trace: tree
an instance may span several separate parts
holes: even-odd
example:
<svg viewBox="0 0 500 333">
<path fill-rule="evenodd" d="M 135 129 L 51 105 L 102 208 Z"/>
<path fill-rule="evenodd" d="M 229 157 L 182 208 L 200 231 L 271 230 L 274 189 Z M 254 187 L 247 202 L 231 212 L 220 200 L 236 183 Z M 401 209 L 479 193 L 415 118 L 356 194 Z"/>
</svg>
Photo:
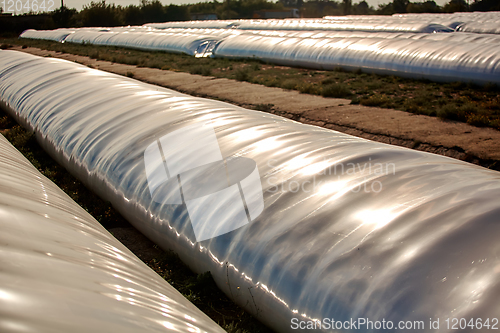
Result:
<svg viewBox="0 0 500 333">
<path fill-rule="evenodd" d="M 279 0 L 278 2 L 282 4 L 283 4 L 284 7 L 293 8 L 298 8 L 302 7 L 303 3 L 303 0 Z M 261 10 L 266 8 L 257 8 L 254 10 Z M 269 3 L 266 1 L 260 1 L 262 2 Z M 269 4 L 271 4 L 270 2 Z"/>
<path fill-rule="evenodd" d="M 140 7 L 133 5 L 128 5 L 130 6 L 124 8 L 123 11 L 123 20 L 125 25 L 141 25 L 147 22 L 143 19 L 143 14 Z"/>
<path fill-rule="evenodd" d="M 352 4 L 352 0 L 343 0 L 343 11 L 344 15 L 349 15 L 351 14 Z"/>
<path fill-rule="evenodd" d="M 464 1 L 466 0 L 450 0 L 450 2 L 443 7 L 443 9 L 444 11 L 449 13 L 458 12 L 464 12 L 468 11 L 468 4 Z"/>
<path fill-rule="evenodd" d="M 239 0 L 239 6 L 232 6 L 234 1 L 231 2 L 231 9 L 237 12 L 239 18 L 252 18 L 255 11 L 261 10 L 278 9 L 284 9 L 286 5 L 280 1 L 276 3 L 269 2 L 266 0 Z M 297 1 L 293 0 L 294 1 L 287 2 L 290 7 L 297 8 Z"/>
<path fill-rule="evenodd" d="M 380 4 L 378 5 L 377 14 L 386 15 L 391 15 L 395 13 L 393 7 L 393 3 L 389 3 L 387 4 Z"/>
<path fill-rule="evenodd" d="M 153 1 L 142 0 L 141 3 L 141 8 L 140 8 L 142 15 L 143 20 L 148 23 L 152 23 L 165 22 L 165 15 L 164 8 L 162 4 L 159 0 L 151 0 Z"/>
<path fill-rule="evenodd" d="M 321 16 L 339 16 L 344 15 L 344 11 L 343 6 L 334 2 L 328 2 L 323 6 L 320 17 Z"/>
<path fill-rule="evenodd" d="M 437 13 L 441 12 L 441 8 L 437 5 L 435 1 L 431 0 L 422 3 L 418 3 L 416 2 L 412 3 L 410 2 L 407 7 L 407 12 L 410 13 Z"/>
<path fill-rule="evenodd" d="M 355 14 L 360 15 L 367 15 L 369 14 L 374 10 L 370 8 L 368 4 L 365 0 L 363 0 L 355 6 Z"/>
<path fill-rule="evenodd" d="M 470 10 L 473 11 L 500 11 L 500 2 L 497 0 L 475 0 L 473 4 L 470 6 Z"/>
<path fill-rule="evenodd" d="M 407 7 L 409 4 L 409 0 L 394 0 L 392 6 L 393 4 L 393 9 L 395 13 L 406 13 L 407 11 Z"/>
<path fill-rule="evenodd" d="M 77 10 L 73 8 L 74 9 L 69 9 L 65 6 L 63 6 L 51 12 L 52 19 L 54 23 L 54 25 L 58 28 L 68 28 L 75 25 L 75 15 L 77 14 Z"/>
<path fill-rule="evenodd" d="M 165 21 L 185 21 L 190 20 L 189 10 L 187 6 L 180 6 L 174 5 L 172 4 L 165 8 L 166 9 L 165 14 Z"/>
<path fill-rule="evenodd" d="M 85 6 L 80 13 L 83 26 L 92 27 L 108 27 L 117 26 L 122 24 L 119 13 L 120 7 L 116 7 L 113 3 L 113 5 L 106 4 L 105 0 L 97 2 L 92 1 L 89 5 Z"/>
</svg>

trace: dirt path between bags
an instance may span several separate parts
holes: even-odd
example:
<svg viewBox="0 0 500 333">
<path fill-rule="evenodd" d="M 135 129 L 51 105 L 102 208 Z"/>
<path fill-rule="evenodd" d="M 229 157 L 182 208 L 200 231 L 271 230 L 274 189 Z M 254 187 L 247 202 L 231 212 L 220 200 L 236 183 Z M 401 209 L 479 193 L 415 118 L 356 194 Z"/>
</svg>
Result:
<svg viewBox="0 0 500 333">
<path fill-rule="evenodd" d="M 321 97 L 314 95 L 302 94 L 298 92 L 232 80 L 150 68 L 141 68 L 131 65 L 119 64 L 92 59 L 87 57 L 32 48 L 23 49 L 17 45 L 11 49 L 42 56 L 50 56 L 77 62 L 98 69 L 118 74 L 130 76 L 138 80 L 172 89 L 192 95 L 217 99 L 245 107 L 256 109 L 286 117 L 298 121 L 331 129 L 372 140 L 439 154 L 467 161 L 500 171 L 500 131 L 490 128 L 479 128 L 464 123 L 441 120 L 437 118 L 421 115 L 417 115 L 401 111 L 356 105 L 349 105 L 351 100 Z"/>
</svg>

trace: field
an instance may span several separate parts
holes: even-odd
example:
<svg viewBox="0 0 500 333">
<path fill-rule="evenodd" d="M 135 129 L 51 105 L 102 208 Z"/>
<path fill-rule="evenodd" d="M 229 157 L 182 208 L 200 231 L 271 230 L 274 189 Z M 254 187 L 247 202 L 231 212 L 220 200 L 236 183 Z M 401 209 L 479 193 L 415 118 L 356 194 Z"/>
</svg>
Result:
<svg viewBox="0 0 500 333">
<path fill-rule="evenodd" d="M 64 44 L 47 41 L 8 38 L 0 41 L 2 49 L 8 49 L 13 45 L 31 47 L 57 52 L 79 55 L 115 63 L 231 79 L 290 90 L 295 90 L 301 93 L 350 100 L 352 104 L 399 110 L 410 113 L 470 124 L 477 127 L 487 127 L 500 130 L 500 87 L 493 85 L 481 87 L 458 82 L 445 84 L 364 73 L 360 71 L 350 72 L 339 70 L 325 71 L 279 66 L 252 60 L 235 60 L 215 58 L 196 58 L 186 55 L 161 52 L 150 52 L 113 47 L 107 47 L 84 44 Z M 23 129 L 5 113 L 0 112 L 0 131 L 36 168 L 60 187 L 150 267 L 211 318 L 229 332 L 272 332 L 253 317 L 239 308 L 220 291 L 209 273 L 195 274 L 172 252 L 165 252 L 142 236 L 108 203 L 99 198 L 54 161 L 40 148 L 33 135 Z M 269 112 L 272 104 L 262 104 L 257 109 Z M 495 161 L 488 161 L 486 166 L 498 169 Z M 416 148 L 423 142 L 415 141 L 411 148 Z M 128 77 L 139 76 L 131 72 L 127 72 Z M 480 129 L 480 131 L 496 131 L 489 129 Z M 136 243 L 142 243 L 138 248 Z"/>
<path fill-rule="evenodd" d="M 187 55 L 159 52 L 150 52 L 113 47 L 98 46 L 83 44 L 60 43 L 48 41 L 10 38 L 2 40 L 2 48 L 7 48 L 11 45 L 20 45 L 79 55 L 112 62 L 166 70 L 177 71 L 249 82 L 268 86 L 300 91 L 302 93 L 332 97 L 350 99 L 352 104 L 387 108 L 463 122 L 480 127 L 491 127 L 500 130 L 500 89 L 495 84 L 482 87 L 458 82 L 445 84 L 404 78 L 338 70 L 334 71 L 321 71 L 272 65 L 257 61 L 201 58 L 195 58 Z"/>
</svg>

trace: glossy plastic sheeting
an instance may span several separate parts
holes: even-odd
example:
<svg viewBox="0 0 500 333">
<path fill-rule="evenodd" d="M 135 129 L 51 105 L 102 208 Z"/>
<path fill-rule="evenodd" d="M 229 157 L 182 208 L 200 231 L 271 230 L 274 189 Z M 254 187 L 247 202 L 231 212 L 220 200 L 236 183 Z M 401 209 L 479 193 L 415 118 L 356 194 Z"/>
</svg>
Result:
<svg viewBox="0 0 500 333">
<path fill-rule="evenodd" d="M 394 17 L 401 20 L 409 20 L 418 21 L 416 20 L 431 22 L 439 22 L 444 25 L 446 25 L 458 31 L 488 34 L 500 34 L 500 12 L 473 12 L 469 13 L 465 12 L 456 12 L 458 13 L 446 14 L 395 14 Z"/>
<path fill-rule="evenodd" d="M 378 32 L 415 32 L 426 33 L 449 32 L 453 32 L 453 29 L 437 24 L 420 23 L 412 22 L 407 23 L 398 21 L 394 22 L 390 20 L 373 22 L 371 21 L 352 21 L 346 20 L 337 22 L 328 20 L 318 19 L 289 19 L 285 20 L 246 20 L 236 24 L 238 29 L 257 30 L 315 30 L 338 31 L 355 31 Z"/>
<path fill-rule="evenodd" d="M 82 208 L 37 170 L 0 134 L 0 331 L 4 333 L 13 332 L 220 332 L 224 331 L 122 245 Z"/>
<path fill-rule="evenodd" d="M 291 19 L 241 20 L 195 21 L 181 22 L 149 23 L 143 26 L 157 29 L 178 28 L 188 29 L 193 28 L 212 28 L 220 29 L 231 28 L 257 30 L 263 29 L 268 30 L 325 30 L 383 32 L 409 32 L 426 33 L 460 31 L 491 34 L 500 34 L 500 12 L 475 12 L 473 13 L 433 14 L 396 14 L 392 16 L 376 15 L 330 16 L 319 19 Z"/>
<path fill-rule="evenodd" d="M 79 43 L 84 42 L 97 45 L 101 45 L 125 47 L 146 50 L 155 50 L 189 54 L 190 55 L 196 55 L 198 50 L 205 45 L 217 42 L 219 38 L 215 36 L 206 36 L 195 34 L 185 33 L 166 33 L 158 31 L 122 31 L 115 29 L 110 31 L 102 30 L 79 30 L 67 37 L 64 42 Z"/>
<path fill-rule="evenodd" d="M 143 25 L 146 27 L 158 29 L 175 28 L 187 29 L 194 28 L 198 28 L 219 29 L 232 28 L 240 20 L 198 20 L 194 21 L 180 21 L 176 22 L 154 23 L 147 23 Z"/>
<path fill-rule="evenodd" d="M 273 37 L 317 38 L 334 38 L 338 37 L 347 38 L 353 37 L 370 38 L 397 39 L 395 38 L 410 39 L 435 40 L 438 41 L 486 44 L 500 43 L 500 36 L 491 34 L 459 33 L 420 33 L 398 32 L 377 32 L 355 31 L 336 31 L 314 30 L 309 31 L 301 30 L 251 30 L 229 29 L 186 29 L 169 28 L 155 31 L 159 32 L 180 33 L 185 33 L 203 35 L 218 36 L 222 39 L 229 36 L 254 35 Z"/>
<path fill-rule="evenodd" d="M 461 81 L 480 84 L 493 83 L 500 84 L 500 45 L 493 43 L 466 43 L 443 40 L 439 41 L 419 39 L 399 38 L 388 39 L 384 38 L 340 38 L 308 38 L 249 36 L 242 35 L 236 37 L 226 38 L 218 44 L 213 53 L 216 57 L 229 58 L 250 58 L 278 64 L 331 70 L 339 67 L 349 70 L 361 69 L 365 72 L 400 76 L 412 78 L 423 78 L 440 82 Z"/>
<path fill-rule="evenodd" d="M 75 29 L 67 29 L 45 30 L 36 30 L 30 29 L 25 31 L 19 36 L 22 38 L 49 40 L 60 42 L 64 41 L 67 36 L 75 32 Z"/>
<path fill-rule="evenodd" d="M 479 35 L 474 33 L 452 33 L 448 34 L 436 33 L 415 33 L 401 32 L 397 33 L 391 32 L 376 32 L 354 31 L 319 31 L 315 30 L 311 31 L 279 30 L 249 30 L 227 29 L 188 29 L 183 32 L 195 33 L 199 30 L 207 34 L 228 35 L 257 35 L 271 37 L 284 37 L 307 38 L 334 38 L 338 37 L 347 38 L 357 37 L 364 38 L 401 39 L 412 39 L 433 40 L 449 42 L 474 43 L 500 43 L 500 36 L 488 34 Z M 178 29 L 165 29 L 164 31 L 178 31 Z"/>
<path fill-rule="evenodd" d="M 374 21 L 370 20 L 360 21 L 353 20 L 335 21 L 324 19 L 284 19 L 245 20 L 223 21 L 201 21 L 179 22 L 150 23 L 143 26 L 157 29 L 178 28 L 217 28 L 221 29 L 228 28 L 234 28 L 244 30 L 302 30 L 353 31 L 382 32 L 420 32 L 424 33 L 445 32 L 451 32 L 454 30 L 438 24 L 420 23 L 412 22 L 408 23 L 394 20 L 389 19 L 384 22 L 380 20 Z"/>
<path fill-rule="evenodd" d="M 394 39 L 398 38 L 449 41 L 465 43 L 500 43 L 500 36 L 491 34 L 479 35 L 475 33 L 425 33 L 403 32 L 378 32 L 357 30 L 351 31 L 305 30 L 256 30 L 196 28 L 175 28 L 153 29 L 142 26 L 135 26 L 131 27 L 105 28 L 86 28 L 74 29 L 70 32 L 77 34 L 66 38 L 69 34 L 63 29 L 48 31 L 27 30 L 20 35 L 21 38 L 57 40 L 62 42 L 83 43 L 83 42 L 100 45 L 107 45 L 136 48 L 148 50 L 160 50 L 193 54 L 193 49 L 207 38 L 211 40 L 218 41 L 230 36 L 255 35 L 274 37 L 317 38 L 333 38 L 337 37 L 348 38 L 352 37 Z M 174 45 L 179 43 L 183 45 L 174 47 Z M 192 42 L 196 46 L 189 46 Z"/>
<path fill-rule="evenodd" d="M 480 35 L 472 33 L 402 33 L 354 31 L 258 30 L 203 28 L 170 28 L 163 30 L 155 30 L 148 27 L 121 27 L 108 29 L 98 28 L 82 28 L 67 36 L 65 42 L 80 43 L 85 42 L 98 45 L 120 46 L 148 50 L 155 50 L 184 53 L 200 57 L 212 56 L 228 58 L 256 58 L 267 62 L 288 65 L 331 70 L 339 67 L 349 70 L 361 69 L 366 72 L 432 80 L 440 82 L 460 81 L 480 84 L 493 83 L 500 84 L 500 38 L 496 35 Z M 357 20 L 352 18 L 344 20 L 351 25 L 358 22 L 378 26 L 374 23 L 366 23 L 366 18 Z M 28 31 L 20 37 L 35 38 L 37 31 Z M 285 25 L 289 22 L 300 22 L 300 20 L 275 20 Z M 242 27 L 254 21 L 242 20 L 237 24 Z M 41 30 L 40 39 L 47 33 Z M 268 22 L 266 26 L 270 28 L 273 24 Z M 171 26 L 177 26 L 177 22 L 173 22 Z M 206 24 L 202 22 L 195 26 Z M 189 26 L 188 22 L 181 23 Z"/>
<path fill-rule="evenodd" d="M 12 51 L 1 51 L 0 56 L 0 95 L 12 114 L 35 133 L 42 146 L 69 170 L 117 208 L 131 223 L 162 247 L 173 249 L 196 272 L 210 271 L 219 287 L 231 298 L 261 320 L 279 331 L 291 331 L 291 318 L 304 320 L 317 318 L 388 320 L 421 320 L 455 318 L 499 317 L 500 309 L 500 173 L 449 158 L 369 141 L 333 131 L 303 124 L 265 113 L 242 108 L 221 102 L 198 98 L 61 60 L 37 57 Z M 236 230 L 202 242 L 196 242 L 186 207 L 160 204 L 152 200 L 148 186 L 143 156 L 147 147 L 169 133 L 207 120 L 212 124 L 223 158 L 242 157 L 255 160 L 260 176 L 264 198 L 264 210 L 255 220 Z M 232 215 L 224 203 L 214 201 L 210 222 L 216 229 Z M 434 332 L 427 325 L 423 331 Z"/>
</svg>

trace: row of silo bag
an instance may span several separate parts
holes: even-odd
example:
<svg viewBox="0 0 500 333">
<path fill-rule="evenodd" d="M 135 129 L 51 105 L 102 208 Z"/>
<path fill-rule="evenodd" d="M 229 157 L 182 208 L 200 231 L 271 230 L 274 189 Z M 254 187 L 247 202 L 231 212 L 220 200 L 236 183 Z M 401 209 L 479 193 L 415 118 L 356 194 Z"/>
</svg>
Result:
<svg viewBox="0 0 500 333">
<path fill-rule="evenodd" d="M 163 332 L 168 331 L 191 332 L 225 332 L 221 328 L 148 267 L 110 234 L 88 213 L 34 167 L 0 134 L 0 263 L 0 331 L 5 333 L 12 332 Z M 0 53 L 3 74 L 5 57 Z"/>
<path fill-rule="evenodd" d="M 217 29 L 232 28 L 247 30 L 337 30 L 344 31 L 391 32 L 449 32 L 454 30 L 467 32 L 496 34 L 500 32 L 499 12 L 476 12 L 472 13 L 434 14 L 396 14 L 392 16 L 377 15 L 328 16 L 317 19 L 271 19 L 263 20 L 259 19 L 247 20 L 228 20 L 149 23 L 144 26 L 160 29 L 171 28 L 213 28 Z"/>
<path fill-rule="evenodd" d="M 500 22 L 499 18 L 500 12 L 459 12 L 451 14 L 395 14 L 394 16 L 404 20 L 411 20 L 415 21 L 420 20 L 439 22 L 452 28 L 462 32 L 467 32 L 485 34 L 500 34 Z"/>
<path fill-rule="evenodd" d="M 255 36 L 312 39 L 323 38 L 352 38 L 410 39 L 435 40 L 449 42 L 474 43 L 500 43 L 500 36 L 492 34 L 459 33 L 430 33 L 408 32 L 368 32 L 360 30 L 348 31 L 302 30 L 242 30 L 236 29 L 180 28 L 153 29 L 142 27 L 124 28 L 90 28 L 46 30 L 48 31 L 27 30 L 21 34 L 21 38 L 40 39 L 74 43 L 117 46 L 160 51 L 177 52 L 193 55 L 193 47 L 180 47 L 175 44 L 203 43 L 196 40 L 198 39 L 209 38 L 213 40 L 221 41 L 225 38 L 235 36 Z"/>
<path fill-rule="evenodd" d="M 71 43 L 113 46 L 139 49 L 149 51 L 165 51 L 192 55 L 196 55 L 198 50 L 207 44 L 213 43 L 221 39 L 216 36 L 195 34 L 185 31 L 168 32 L 158 31 L 153 31 L 137 27 L 137 29 L 109 29 L 103 28 L 61 29 L 46 31 L 27 30 L 22 33 L 20 37 L 24 38 L 48 40 Z"/>
<path fill-rule="evenodd" d="M 286 20 L 193 21 L 189 22 L 172 22 L 160 24 L 151 24 L 140 27 L 66 29 L 50 31 L 25 31 L 20 37 L 48 39 L 64 42 L 125 47 L 144 50 L 183 53 L 200 57 L 207 56 L 229 58 L 249 58 L 277 64 L 328 70 L 339 68 L 350 70 L 360 69 L 365 72 L 445 82 L 458 81 L 480 84 L 492 83 L 500 84 L 500 37 L 494 34 L 458 33 L 433 22 L 430 18 L 418 22 L 411 16 L 405 21 L 392 17 L 348 17 L 348 19 Z"/>
<path fill-rule="evenodd" d="M 157 29 L 176 28 L 181 28 L 185 29 L 194 28 L 208 28 L 248 30 L 279 30 L 302 31 L 318 30 L 321 31 L 355 31 L 378 32 L 418 32 L 422 33 L 445 32 L 451 32 L 455 30 L 439 24 L 416 22 L 397 22 L 389 20 L 381 21 L 337 21 L 322 19 L 288 19 L 284 20 L 272 19 L 266 20 L 247 20 L 225 21 L 211 21 L 214 23 L 201 21 L 154 23 L 146 24 L 144 26 Z"/>
<path fill-rule="evenodd" d="M 496 172 L 450 158 L 374 142 L 220 102 L 190 96 L 63 60 L 39 57 L 14 51 L 0 51 L 0 98 L 5 108 L 23 125 L 34 132 L 39 143 L 57 161 L 104 199 L 108 201 L 139 230 L 161 247 L 174 250 L 196 273 L 210 271 L 220 289 L 247 311 L 279 332 L 297 331 L 319 320 L 327 324 L 314 326 L 320 331 L 331 331 L 331 320 L 356 323 L 361 331 L 374 331 L 365 323 L 393 322 L 425 321 L 423 332 L 434 332 L 427 322 L 454 318 L 496 318 L 500 312 L 500 262 L 498 240 L 500 236 L 500 175 Z M 132 273 L 128 275 L 110 264 L 112 274 L 135 281 Z M 150 280 L 144 279 L 131 288 L 138 289 Z M 44 292 L 36 286 L 26 294 Z M 95 234 L 88 232 L 78 235 L 89 239 Z M 89 307 L 87 314 L 101 318 Z M 83 222 L 73 226 L 76 234 Z M 120 283 L 110 282 L 115 290 Z M 41 260 L 46 254 L 36 253 Z"/>
<path fill-rule="evenodd" d="M 224 39 L 213 52 L 216 57 L 231 58 L 253 58 L 272 63 L 284 65 L 331 70 L 337 68 L 352 70 L 360 69 L 365 72 L 445 82 L 460 81 L 480 84 L 493 83 L 500 84 L 500 45 L 491 43 L 465 43 L 459 42 L 404 38 L 367 38 L 357 37 L 315 38 L 266 37 L 260 36 L 238 36 Z"/>
<path fill-rule="evenodd" d="M 381 32 L 396 33 L 400 32 L 431 33 L 458 31 L 475 33 L 494 34 L 500 33 L 499 12 L 490 12 L 488 13 L 464 13 L 442 14 L 399 14 L 392 17 L 384 16 L 352 16 L 326 17 L 322 19 L 252 20 L 233 20 L 199 21 L 155 23 L 146 24 L 141 27 L 103 28 L 60 29 L 49 31 L 39 31 L 35 33 L 31 30 L 26 31 L 22 36 L 27 38 L 44 39 L 58 41 L 62 41 L 69 35 L 78 30 L 85 30 L 90 31 L 97 30 L 103 32 L 115 30 L 120 31 L 138 31 L 146 29 L 181 29 L 189 31 L 195 29 L 224 30 L 228 29 L 250 31 L 260 30 L 269 31 L 327 31 L 370 32 L 374 33 Z M 81 42 L 86 36 L 77 37 L 73 42 Z"/>
<path fill-rule="evenodd" d="M 218 29 L 233 28 L 245 30 L 326 30 L 380 32 L 417 32 L 424 33 L 456 31 L 489 34 L 500 34 L 500 12 L 482 12 L 464 13 L 458 12 L 450 14 L 396 14 L 392 16 L 380 15 L 327 16 L 321 19 L 292 19 L 280 20 L 276 19 L 260 20 L 227 20 L 151 23 L 143 25 L 158 29 L 175 28 L 181 28 L 185 29 L 196 28 L 207 28 Z"/>
</svg>

